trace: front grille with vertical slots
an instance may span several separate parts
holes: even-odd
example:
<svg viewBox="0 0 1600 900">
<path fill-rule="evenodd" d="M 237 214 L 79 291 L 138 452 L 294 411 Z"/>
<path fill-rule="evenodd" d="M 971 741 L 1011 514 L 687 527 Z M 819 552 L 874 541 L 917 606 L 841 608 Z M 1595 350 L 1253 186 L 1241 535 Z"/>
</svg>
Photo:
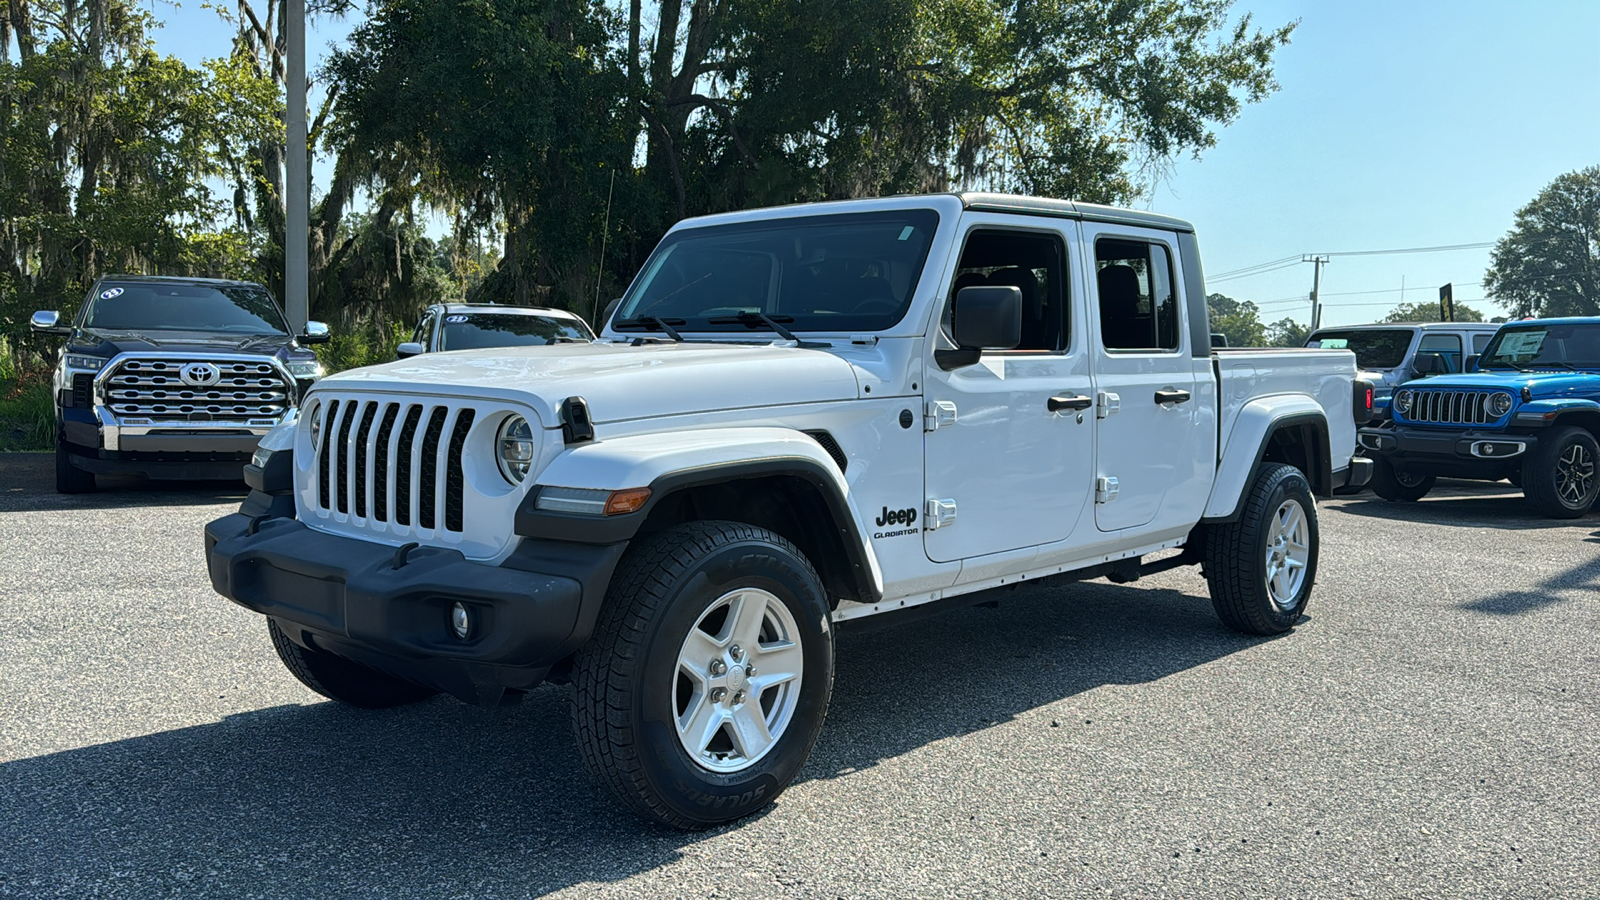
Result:
<svg viewBox="0 0 1600 900">
<path fill-rule="evenodd" d="M 155 359 L 134 356 L 115 363 L 104 380 L 106 406 L 119 418 L 135 417 L 169 421 L 277 419 L 290 408 L 294 387 L 276 366 L 264 360 L 172 356 Z M 214 383 L 199 387 L 183 382 L 182 371 L 192 364 L 204 364 L 216 368 Z"/>
<path fill-rule="evenodd" d="M 1404 413 L 1396 411 L 1397 420 L 1425 424 L 1451 424 L 1484 425 L 1494 423 L 1498 418 L 1490 413 L 1487 408 L 1488 399 L 1497 391 L 1465 391 L 1431 389 L 1427 390 L 1414 390 L 1410 409 Z"/>
<path fill-rule="evenodd" d="M 466 480 L 464 464 L 468 435 L 478 417 L 474 408 L 445 403 L 424 403 L 352 397 L 327 401 L 323 444 L 316 458 L 316 504 L 322 510 L 350 515 L 352 519 L 386 524 L 389 531 L 434 530 L 461 533 L 464 528 Z"/>
</svg>

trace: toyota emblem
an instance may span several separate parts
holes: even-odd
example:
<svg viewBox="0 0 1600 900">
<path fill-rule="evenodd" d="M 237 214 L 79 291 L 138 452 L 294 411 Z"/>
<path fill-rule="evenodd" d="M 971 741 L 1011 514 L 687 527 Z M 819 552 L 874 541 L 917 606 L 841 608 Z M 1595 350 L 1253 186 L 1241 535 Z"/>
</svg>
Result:
<svg viewBox="0 0 1600 900">
<path fill-rule="evenodd" d="M 211 363 L 195 362 L 183 366 L 180 370 L 180 377 L 184 384 L 196 387 L 208 387 L 216 384 L 220 379 L 221 373 L 219 368 Z"/>
</svg>

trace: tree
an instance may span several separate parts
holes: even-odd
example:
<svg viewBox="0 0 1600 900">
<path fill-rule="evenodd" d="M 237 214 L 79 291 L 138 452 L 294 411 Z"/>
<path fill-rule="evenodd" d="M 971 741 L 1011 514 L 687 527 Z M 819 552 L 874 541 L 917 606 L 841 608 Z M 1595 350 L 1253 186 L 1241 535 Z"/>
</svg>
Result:
<svg viewBox="0 0 1600 900">
<path fill-rule="evenodd" d="M 951 0 L 669 0 L 651 4 L 630 0 L 625 13 L 593 0 L 376 0 L 370 17 L 328 67 L 341 92 L 340 139 L 362 150 L 380 183 L 455 204 L 468 222 L 505 224 L 501 268 L 479 288 L 486 297 L 536 298 L 587 309 L 598 278 L 612 287 L 626 282 L 665 229 L 685 216 L 770 204 L 965 187 L 1007 189 L 1105 202 L 1131 199 L 1175 154 L 1205 150 L 1241 107 L 1275 90 L 1270 61 L 1294 26 L 1259 31 L 1247 16 L 1232 20 L 1227 0 L 1121 0 L 1114 2 L 975 4 Z"/>
<path fill-rule="evenodd" d="M 1266 333 L 1264 325 L 1258 320 L 1259 309 L 1253 302 L 1235 300 L 1219 293 L 1206 295 L 1211 331 L 1226 335 L 1229 346 L 1242 347 L 1258 347 L 1266 345 Z"/>
<path fill-rule="evenodd" d="M 1406 322 L 1432 322 L 1441 321 L 1440 303 L 1435 302 L 1425 303 L 1401 303 L 1388 313 L 1382 321 L 1391 323 Z M 1455 321 L 1468 322 L 1484 322 L 1484 317 L 1480 311 L 1460 303 L 1454 303 L 1453 308 Z"/>
<path fill-rule="evenodd" d="M 1285 318 L 1267 327 L 1266 332 L 1268 346 L 1277 347 L 1300 347 L 1305 345 L 1311 330 L 1308 326 L 1302 325 L 1290 318 Z"/>
<path fill-rule="evenodd" d="M 1514 226 L 1495 246 L 1483 282 L 1487 293 L 1512 310 L 1512 316 L 1600 315 L 1600 164 L 1559 176 L 1516 214 Z"/>
<path fill-rule="evenodd" d="M 7 351 L 24 362 L 40 360 L 43 347 L 27 333 L 27 313 L 37 307 L 71 310 L 97 276 L 111 271 L 236 276 L 249 268 L 250 237 L 245 231 L 227 226 L 224 205 L 213 196 L 208 181 L 224 173 L 216 152 L 223 113 L 210 73 L 155 54 L 149 36 L 150 16 L 131 0 L 12 0 L 0 21 L 0 316 Z"/>
</svg>

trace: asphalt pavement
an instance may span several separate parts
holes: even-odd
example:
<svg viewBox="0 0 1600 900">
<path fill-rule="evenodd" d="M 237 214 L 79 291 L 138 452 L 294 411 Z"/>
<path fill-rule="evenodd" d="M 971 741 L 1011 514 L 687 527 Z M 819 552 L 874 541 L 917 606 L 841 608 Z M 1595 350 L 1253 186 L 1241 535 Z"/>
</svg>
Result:
<svg viewBox="0 0 1600 900">
<path fill-rule="evenodd" d="M 1388 504 L 1367 494 L 1321 503 L 1322 567 L 1306 622 L 1275 640 L 1239 637 L 1217 624 L 1197 571 L 1180 569 L 1125 586 L 1099 582 L 1019 593 L 996 608 L 965 609 L 891 629 L 841 634 L 831 715 L 808 767 L 772 808 L 755 818 L 710 832 L 682 833 L 641 823 L 623 812 L 585 771 L 571 737 L 565 687 L 544 686 L 515 707 L 485 711 L 443 698 L 380 713 L 343 708 L 306 691 L 276 660 L 262 620 L 212 593 L 202 563 L 201 527 L 238 504 L 243 485 L 166 486 L 127 478 L 92 496 L 56 496 L 47 455 L 0 455 L 0 897 L 1014 897 L 1099 895 L 1185 897 L 1564 897 L 1600 895 L 1600 514 L 1569 523 L 1535 519 L 1508 485 L 1447 484 L 1420 504 Z"/>
</svg>

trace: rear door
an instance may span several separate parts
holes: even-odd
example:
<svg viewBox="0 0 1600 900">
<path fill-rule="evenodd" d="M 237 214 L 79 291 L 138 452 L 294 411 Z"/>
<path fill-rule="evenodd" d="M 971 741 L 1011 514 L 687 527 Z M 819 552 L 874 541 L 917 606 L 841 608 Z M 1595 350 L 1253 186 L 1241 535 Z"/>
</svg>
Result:
<svg viewBox="0 0 1600 900">
<path fill-rule="evenodd" d="M 1185 498 L 1204 497 L 1211 478 L 1210 435 L 1200 433 L 1210 417 L 1196 414 L 1202 405 L 1213 402 L 1209 389 L 1201 391 L 1197 375 L 1209 362 L 1192 356 L 1178 244 L 1172 233 L 1117 224 L 1084 224 L 1084 256 L 1094 268 L 1089 280 L 1099 325 L 1093 330 L 1098 410 L 1095 524 L 1103 532 L 1131 529 L 1159 531 L 1182 526 L 1193 511 Z"/>
</svg>

